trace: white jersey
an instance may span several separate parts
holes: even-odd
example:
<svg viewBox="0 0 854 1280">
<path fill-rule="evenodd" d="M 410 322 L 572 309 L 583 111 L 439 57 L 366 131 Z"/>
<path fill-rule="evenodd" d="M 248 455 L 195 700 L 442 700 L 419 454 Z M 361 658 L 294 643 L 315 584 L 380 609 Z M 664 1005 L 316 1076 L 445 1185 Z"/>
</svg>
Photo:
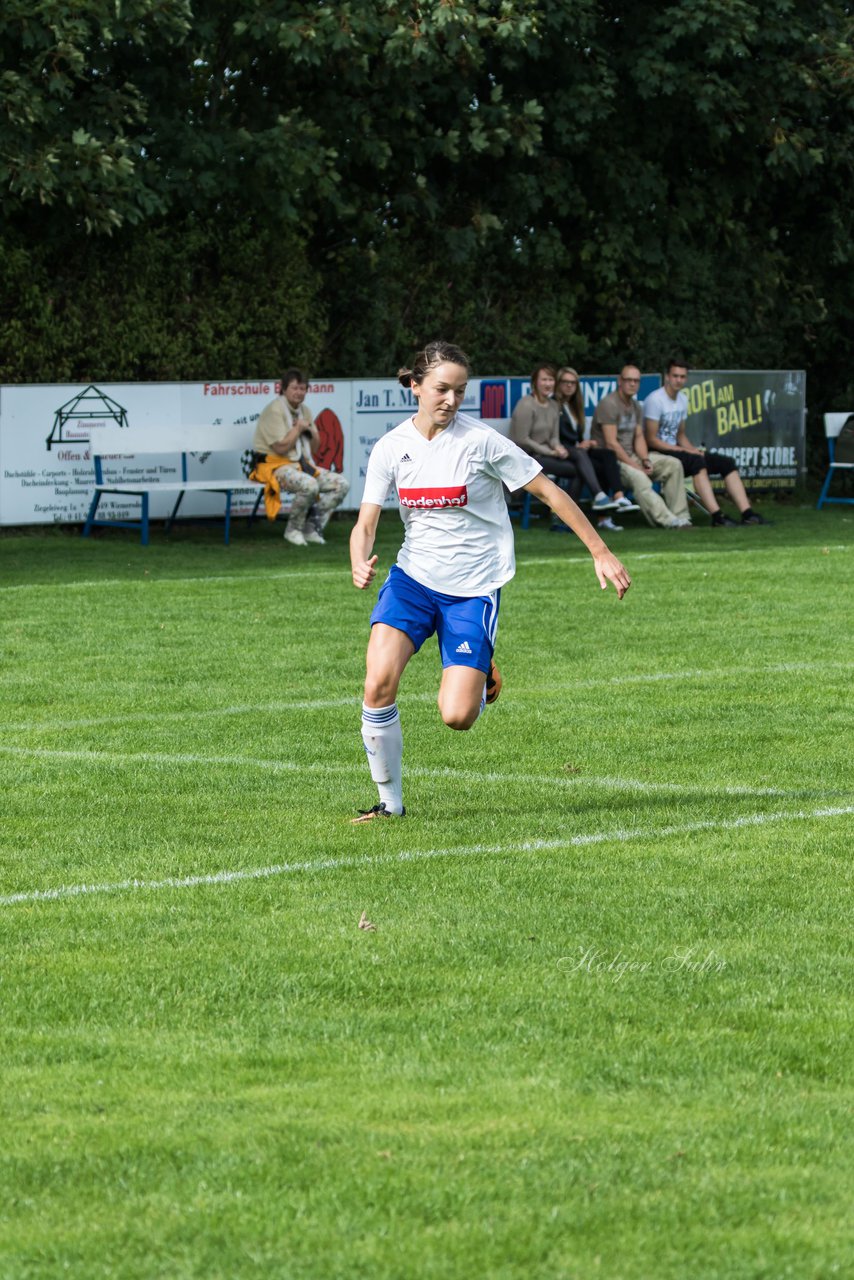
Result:
<svg viewBox="0 0 854 1280">
<path fill-rule="evenodd" d="M 687 419 L 688 403 L 687 397 L 682 391 L 678 392 L 674 401 L 663 386 L 650 394 L 643 403 L 643 417 L 659 423 L 657 434 L 664 443 L 672 447 L 677 447 L 679 426 Z"/>
<path fill-rule="evenodd" d="M 515 573 L 514 541 L 502 484 L 515 491 L 531 481 L 543 468 L 498 431 L 470 416 L 460 413 L 431 440 L 426 440 L 410 418 L 377 441 L 370 456 L 362 502 L 381 505 L 396 491 L 406 537 L 396 560 L 402 569 L 421 584 L 440 593 L 468 597 L 486 594 L 503 586 Z"/>
</svg>

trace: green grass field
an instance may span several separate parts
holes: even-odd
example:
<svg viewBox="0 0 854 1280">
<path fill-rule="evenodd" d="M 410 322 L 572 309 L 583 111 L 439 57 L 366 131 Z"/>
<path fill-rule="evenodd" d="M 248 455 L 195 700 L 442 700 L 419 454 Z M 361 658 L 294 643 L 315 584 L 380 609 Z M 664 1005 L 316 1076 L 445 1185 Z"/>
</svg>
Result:
<svg viewBox="0 0 854 1280">
<path fill-rule="evenodd" d="M 347 818 L 375 800 L 358 732 L 370 594 L 349 585 L 346 520 L 334 524 L 326 548 L 291 549 L 277 527 L 236 528 L 228 549 L 218 527 L 158 529 L 148 550 L 118 530 L 89 541 L 55 530 L 0 535 L 3 808 L 0 894 L 2 1035 L 0 1274 L 3 1280 L 306 1277 L 697 1280 L 854 1275 L 852 1120 L 852 658 L 854 510 L 765 505 L 774 527 L 670 533 L 635 526 L 610 539 L 635 579 L 626 600 L 600 592 L 581 544 L 542 526 L 517 535 L 518 575 L 503 594 L 498 653 L 505 690 L 468 735 L 444 729 L 434 702 L 440 667 L 433 642 L 410 664 L 401 691 L 408 818 L 353 828 Z M 386 569 L 399 543 L 399 520 L 386 514 L 379 549 Z"/>
</svg>

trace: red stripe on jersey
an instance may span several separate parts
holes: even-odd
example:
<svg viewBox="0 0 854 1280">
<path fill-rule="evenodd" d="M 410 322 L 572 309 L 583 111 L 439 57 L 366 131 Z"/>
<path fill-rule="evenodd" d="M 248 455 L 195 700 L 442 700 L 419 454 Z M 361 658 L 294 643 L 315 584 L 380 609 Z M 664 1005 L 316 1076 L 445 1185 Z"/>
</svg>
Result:
<svg viewBox="0 0 854 1280">
<path fill-rule="evenodd" d="M 418 488 L 398 489 L 399 503 L 404 507 L 418 509 L 435 509 L 451 507 L 463 507 L 467 505 L 467 488 L 464 484 L 460 486 L 446 486 L 435 488 Z"/>
</svg>

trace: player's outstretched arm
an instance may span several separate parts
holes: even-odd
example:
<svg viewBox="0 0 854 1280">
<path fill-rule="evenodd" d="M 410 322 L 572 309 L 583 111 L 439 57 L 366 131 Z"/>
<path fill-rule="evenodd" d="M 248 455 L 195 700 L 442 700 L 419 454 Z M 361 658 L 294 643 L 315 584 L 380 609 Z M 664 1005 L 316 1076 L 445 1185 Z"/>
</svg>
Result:
<svg viewBox="0 0 854 1280">
<path fill-rule="evenodd" d="M 372 555 L 377 527 L 382 508 L 378 505 L 363 503 L 360 508 L 357 522 L 352 531 L 350 539 L 350 552 L 353 582 L 358 589 L 365 589 L 370 585 L 376 575 L 377 555 Z"/>
<path fill-rule="evenodd" d="M 575 502 L 561 489 L 541 473 L 523 488 L 549 506 L 556 516 L 569 526 L 589 550 L 593 558 L 596 575 L 603 590 L 607 589 L 608 581 L 612 584 L 621 600 L 631 584 L 631 578 L 619 559 L 610 551 L 598 532 Z"/>
</svg>

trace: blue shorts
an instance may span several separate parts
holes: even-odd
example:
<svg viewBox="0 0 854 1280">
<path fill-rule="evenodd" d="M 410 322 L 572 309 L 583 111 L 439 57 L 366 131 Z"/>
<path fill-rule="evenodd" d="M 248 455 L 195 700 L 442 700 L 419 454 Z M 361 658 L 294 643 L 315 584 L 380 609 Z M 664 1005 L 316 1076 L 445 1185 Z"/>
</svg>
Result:
<svg viewBox="0 0 854 1280">
<path fill-rule="evenodd" d="M 439 643 L 443 666 L 469 666 L 487 674 L 495 644 L 501 590 L 475 597 L 459 597 L 434 591 L 418 583 L 395 564 L 381 589 L 370 619 L 371 625 L 382 622 L 403 632 L 412 640 L 416 652 L 435 631 Z"/>
</svg>

